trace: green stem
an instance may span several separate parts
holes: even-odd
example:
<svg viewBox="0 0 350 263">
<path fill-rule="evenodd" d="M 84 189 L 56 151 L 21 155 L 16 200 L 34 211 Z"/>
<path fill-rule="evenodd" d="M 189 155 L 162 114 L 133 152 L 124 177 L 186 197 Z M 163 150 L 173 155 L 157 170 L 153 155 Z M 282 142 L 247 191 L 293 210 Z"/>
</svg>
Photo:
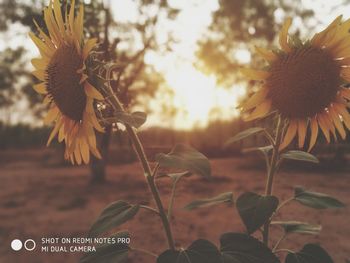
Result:
<svg viewBox="0 0 350 263">
<path fill-rule="evenodd" d="M 281 243 L 286 237 L 288 235 L 284 234 L 276 243 L 273 249 L 272 248 L 272 252 L 275 252 Z"/>
<path fill-rule="evenodd" d="M 295 197 L 290 197 L 292 198 L 287 199 L 280 204 L 276 210 L 274 214 L 277 214 L 278 211 L 287 204 L 295 199 Z"/>
<path fill-rule="evenodd" d="M 124 124 L 130 138 L 133 143 L 133 147 L 139 159 L 141 164 L 148 184 L 153 197 L 158 209 L 159 215 L 162 221 L 163 226 L 167 239 L 169 248 L 172 250 L 175 250 L 175 246 L 170 225 L 159 193 L 154 181 L 154 176 L 153 176 L 156 171 L 157 167 L 153 173 L 151 169 L 148 161 L 143 147 L 140 141 L 138 136 L 135 131 L 134 128 L 127 124 Z M 123 105 L 121 103 L 113 91 L 108 80 L 108 86 L 109 100 L 115 111 L 121 111 L 125 112 Z M 110 79 L 112 69 L 107 70 L 107 78 Z"/>
<path fill-rule="evenodd" d="M 279 115 L 278 118 L 276 130 L 276 135 L 273 146 L 273 151 L 269 167 L 268 168 L 268 175 L 267 182 L 265 190 L 265 195 L 268 196 L 272 195 L 274 176 L 277 170 L 277 166 L 279 158 L 279 149 L 281 142 L 283 129 L 282 128 L 282 123 L 281 118 Z M 263 233 L 263 240 L 264 244 L 268 246 L 270 220 L 269 220 L 265 223 Z"/>
<path fill-rule="evenodd" d="M 173 209 L 174 200 L 175 200 L 176 187 L 179 180 L 180 179 L 175 179 L 173 183 L 171 195 L 169 204 L 168 209 L 168 219 L 170 222 L 171 218 Z"/>
</svg>

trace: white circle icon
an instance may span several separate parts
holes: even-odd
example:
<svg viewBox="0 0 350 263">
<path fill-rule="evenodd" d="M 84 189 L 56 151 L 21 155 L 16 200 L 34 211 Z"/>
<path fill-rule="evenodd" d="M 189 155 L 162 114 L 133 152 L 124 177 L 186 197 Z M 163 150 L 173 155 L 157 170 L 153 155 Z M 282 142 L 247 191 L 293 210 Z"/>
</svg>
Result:
<svg viewBox="0 0 350 263">
<path fill-rule="evenodd" d="M 11 243 L 11 247 L 14 251 L 18 251 L 21 250 L 23 245 L 22 246 L 22 242 L 18 239 L 14 239 Z"/>
<path fill-rule="evenodd" d="M 24 246 L 27 251 L 33 251 L 35 249 L 36 245 L 35 241 L 33 239 L 29 239 L 25 241 Z"/>
</svg>

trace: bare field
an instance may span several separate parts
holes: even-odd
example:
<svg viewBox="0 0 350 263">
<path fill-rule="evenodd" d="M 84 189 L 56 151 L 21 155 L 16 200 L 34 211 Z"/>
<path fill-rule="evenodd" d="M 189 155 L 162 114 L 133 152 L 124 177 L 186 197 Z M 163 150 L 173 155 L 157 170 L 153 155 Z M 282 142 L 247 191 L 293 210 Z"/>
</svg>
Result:
<svg viewBox="0 0 350 263">
<path fill-rule="evenodd" d="M 89 184 L 89 167 L 51 167 L 34 160 L 35 153 L 29 156 L 12 154 L 7 157 L 4 151 L 1 155 L 0 173 L 0 262 L 17 263 L 66 263 L 77 262 L 82 253 L 42 253 L 39 248 L 32 252 L 13 252 L 10 247 L 11 239 L 18 238 L 24 240 L 30 237 L 39 243 L 42 237 L 84 237 L 91 225 L 104 207 L 114 200 L 121 200 L 149 205 L 153 204 L 139 164 L 112 165 L 108 167 L 108 184 L 94 185 Z M 222 192 L 233 191 L 236 198 L 243 191 L 263 192 L 265 177 L 264 171 L 247 167 L 247 160 L 243 158 L 211 159 L 213 177 L 210 181 L 196 176 L 186 179 L 179 183 L 176 199 L 173 222 L 173 231 L 178 247 L 185 247 L 198 238 L 206 238 L 217 244 L 221 233 L 245 230 L 234 207 L 225 205 L 188 211 L 182 209 L 188 202 L 197 199 L 213 196 Z M 335 210 L 315 210 L 293 203 L 282 209 L 276 220 L 295 220 L 324 225 L 319 237 L 294 234 L 281 243 L 283 248 L 298 249 L 306 242 L 320 243 L 329 251 L 335 262 L 343 263 L 350 258 L 350 190 L 350 177 L 348 173 L 318 173 L 294 171 L 283 171 L 278 174 L 275 185 L 275 194 L 282 200 L 289 198 L 293 193 L 293 185 L 302 185 L 311 190 L 327 193 L 335 196 L 348 205 L 345 209 Z M 166 241 L 163 234 L 160 220 L 148 211 L 141 210 L 132 221 L 115 230 L 129 230 L 131 234 L 131 246 L 138 248 L 144 248 L 158 254 L 166 248 Z M 159 179 L 158 184 L 160 192 L 164 199 L 164 204 L 167 205 L 171 190 L 170 179 Z M 130 256 L 130 262 L 155 262 L 155 259 L 148 255 L 132 252 Z M 273 229 L 273 244 L 281 234 L 281 229 Z"/>
</svg>

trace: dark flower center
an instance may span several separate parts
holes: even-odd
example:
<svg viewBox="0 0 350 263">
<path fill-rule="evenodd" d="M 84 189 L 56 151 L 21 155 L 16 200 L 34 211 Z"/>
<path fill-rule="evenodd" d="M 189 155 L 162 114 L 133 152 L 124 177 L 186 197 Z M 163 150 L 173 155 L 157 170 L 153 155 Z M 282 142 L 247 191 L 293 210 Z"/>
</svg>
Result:
<svg viewBox="0 0 350 263">
<path fill-rule="evenodd" d="M 81 74 L 76 71 L 81 68 L 83 62 L 81 57 L 74 46 L 63 46 L 58 48 L 52 57 L 47 69 L 47 90 L 53 100 L 59 109 L 64 115 L 73 120 L 78 121 L 82 120 L 83 114 L 86 104 L 86 95 L 83 86 L 80 82 Z"/>
<path fill-rule="evenodd" d="M 287 54 L 281 55 L 279 59 L 271 65 L 270 73 L 270 77 L 266 80 L 266 84 L 269 90 L 268 96 L 272 101 L 273 106 L 286 117 L 293 118 L 299 118 L 312 117 L 328 106 L 334 100 L 340 85 L 340 68 L 337 64 L 327 52 L 323 50 L 308 46 L 293 51 Z"/>
</svg>

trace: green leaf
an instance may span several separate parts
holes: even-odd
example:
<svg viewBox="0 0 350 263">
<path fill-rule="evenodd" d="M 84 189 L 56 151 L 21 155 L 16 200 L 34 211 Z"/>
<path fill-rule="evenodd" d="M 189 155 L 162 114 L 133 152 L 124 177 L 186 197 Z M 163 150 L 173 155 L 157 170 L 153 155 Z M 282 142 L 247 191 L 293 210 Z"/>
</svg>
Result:
<svg viewBox="0 0 350 263">
<path fill-rule="evenodd" d="M 236 142 L 246 138 L 253 135 L 261 132 L 265 130 L 264 128 L 258 127 L 253 127 L 255 128 L 250 128 L 241 132 L 237 134 L 233 137 L 228 140 L 224 145 L 224 147 L 227 147 L 232 144 Z"/>
<path fill-rule="evenodd" d="M 216 246 L 209 241 L 202 239 L 198 239 L 191 244 L 187 249 L 183 250 L 167 250 L 162 253 L 157 259 L 157 263 L 221 263 L 221 256 L 219 251 Z"/>
<path fill-rule="evenodd" d="M 183 208 L 187 210 L 192 210 L 197 208 L 210 206 L 218 204 L 225 203 L 233 204 L 234 200 L 233 199 L 233 193 L 231 192 L 224 192 L 226 193 L 222 193 L 214 197 L 205 199 L 196 200 L 188 204 Z"/>
<path fill-rule="evenodd" d="M 163 153 L 157 154 L 156 159 L 160 166 L 160 167 L 175 168 L 182 170 L 187 170 L 191 172 L 196 173 L 205 177 L 211 177 L 211 169 L 210 164 L 208 158 L 201 153 L 189 146 L 182 144 L 177 144 L 168 155 Z"/>
<path fill-rule="evenodd" d="M 139 210 L 139 205 L 132 205 L 127 202 L 123 201 L 118 201 L 111 204 L 104 209 L 101 214 L 96 221 L 92 226 L 89 232 L 89 237 L 95 237 L 100 235 L 100 234 L 120 225 L 131 219 L 136 215 Z"/>
<path fill-rule="evenodd" d="M 287 159 L 299 161 L 303 161 L 315 163 L 319 163 L 319 160 L 313 155 L 309 153 L 303 151 L 293 150 L 291 151 L 289 151 L 281 155 L 281 159 Z"/>
<path fill-rule="evenodd" d="M 115 115 L 112 117 L 105 118 L 106 121 L 112 123 L 120 122 L 124 124 L 127 124 L 133 127 L 138 128 L 142 126 L 146 121 L 147 117 L 146 113 L 142 112 L 134 112 L 130 114 L 126 112 L 119 111 L 113 114 Z"/>
<path fill-rule="evenodd" d="M 274 196 L 262 196 L 255 193 L 250 192 L 246 192 L 239 196 L 236 202 L 237 209 L 242 220 L 246 227 L 249 234 L 253 233 L 257 230 L 268 221 L 278 206 L 279 202 L 278 198 Z"/>
<path fill-rule="evenodd" d="M 296 186 L 295 191 L 294 199 L 303 205 L 317 209 L 337 208 L 341 208 L 345 207 L 345 204 L 331 196 L 322 193 L 307 191 L 301 187 L 297 187 Z"/>
<path fill-rule="evenodd" d="M 238 233 L 226 233 L 221 236 L 220 240 L 220 244 L 222 256 L 222 262 L 225 263 L 278 263 L 280 262 L 276 256 L 272 252 L 268 247 L 258 240 L 253 237 L 246 234 Z"/>
<path fill-rule="evenodd" d="M 322 228 L 322 226 L 320 225 L 311 225 L 307 223 L 296 221 L 275 221 L 270 224 L 275 225 L 277 225 L 282 226 L 286 234 L 292 233 L 296 233 L 307 234 L 315 235 L 319 234 Z"/>
<path fill-rule="evenodd" d="M 285 263 L 333 263 L 332 259 L 329 255 L 323 248 L 318 245 L 314 244 L 306 244 L 300 252 L 294 253 L 289 253 L 286 258 Z"/>
<path fill-rule="evenodd" d="M 104 244 L 100 246 L 96 247 L 96 252 L 89 252 L 84 255 L 80 260 L 79 263 L 94 263 L 98 262 L 109 263 L 123 263 L 127 262 L 128 256 L 129 247 L 127 244 L 121 243 L 115 242 L 117 243 L 111 244 Z M 121 232 L 114 235 L 110 237 L 116 240 L 117 242 L 120 237 L 121 238 L 129 238 L 129 233 L 127 232 Z"/>
</svg>

